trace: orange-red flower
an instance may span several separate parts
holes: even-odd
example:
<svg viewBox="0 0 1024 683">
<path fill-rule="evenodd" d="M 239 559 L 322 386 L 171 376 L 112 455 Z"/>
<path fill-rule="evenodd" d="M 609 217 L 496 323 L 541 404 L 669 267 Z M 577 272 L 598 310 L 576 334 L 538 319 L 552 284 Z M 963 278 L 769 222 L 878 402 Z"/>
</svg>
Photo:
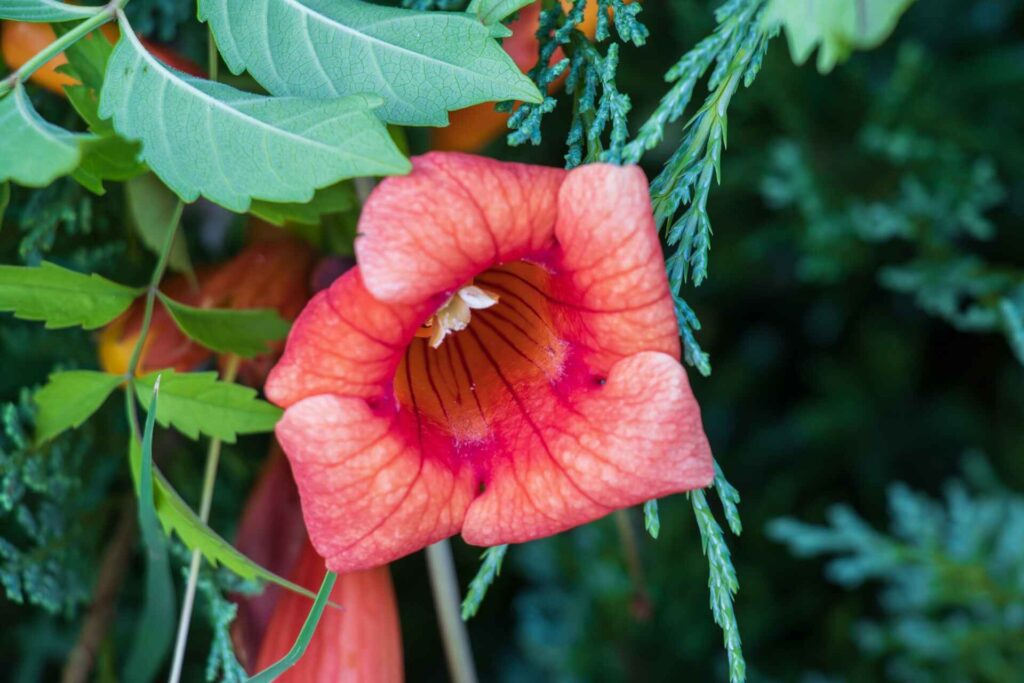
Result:
<svg viewBox="0 0 1024 683">
<path fill-rule="evenodd" d="M 276 442 L 274 442 L 262 472 L 246 503 L 235 540 L 235 546 L 256 563 L 279 575 L 289 576 L 303 548 L 308 542 L 297 492 L 288 463 Z M 268 625 L 283 589 L 268 584 L 260 594 L 239 599 L 238 615 L 232 626 L 232 638 L 238 658 L 250 673 L 255 673 L 255 661 Z"/>
<path fill-rule="evenodd" d="M 400 683 L 403 679 L 402 645 L 395 595 L 388 567 L 340 575 L 331 594 L 332 601 L 343 609 L 327 608 L 303 658 L 279 680 L 319 683 Z M 303 525 L 294 484 L 285 459 L 275 447 L 245 508 L 236 545 L 254 560 L 314 592 L 318 590 L 326 569 L 323 561 L 310 544 Z M 232 628 L 236 651 L 250 674 L 265 669 L 283 656 L 293 645 L 311 607 L 310 599 L 269 585 L 262 595 L 241 600 L 239 614 Z"/>
<path fill-rule="evenodd" d="M 285 236 L 256 242 L 225 263 L 197 272 L 198 287 L 193 286 L 183 275 L 169 278 L 160 288 L 171 299 L 196 307 L 245 309 L 265 307 L 274 308 L 286 320 L 294 319 L 309 297 L 309 279 L 315 256 L 314 251 L 303 242 Z M 179 330 L 166 310 L 159 306 L 155 309 L 139 366 L 140 373 L 167 368 L 183 371 L 194 370 L 212 357 L 212 352 L 191 341 Z M 140 300 L 103 330 L 99 339 L 100 364 L 105 371 L 117 374 L 126 372 L 132 351 L 137 341 L 144 315 L 144 303 Z M 272 353 L 246 360 L 240 367 L 240 379 L 251 384 L 259 384 L 266 375 L 282 345 L 277 343 Z"/>
<path fill-rule="evenodd" d="M 311 540 L 333 571 L 348 571 L 378 566 L 459 532 L 475 546 L 519 542 L 553 534 L 648 499 L 708 485 L 713 477 L 710 450 L 682 365 L 676 323 L 645 179 L 639 168 L 591 165 L 569 170 L 506 163 L 455 153 L 433 153 L 414 159 L 412 174 L 383 180 L 362 209 L 356 244 L 358 265 L 313 299 L 296 321 L 281 360 L 267 379 L 267 396 L 286 409 L 276 435 L 291 462 Z M 443 323 L 449 331 L 437 345 L 432 328 Z M 479 288 L 493 306 L 467 287 Z"/>
<path fill-rule="evenodd" d="M 339 576 L 330 597 L 340 608 L 327 607 L 302 659 L 277 680 L 283 683 L 400 683 L 404 679 L 400 628 L 393 586 L 388 566 L 383 566 Z M 266 630 L 254 670 L 260 671 L 275 663 L 291 649 L 310 610 L 311 600 L 287 590 L 280 597 Z M 323 559 L 306 539 L 290 580 L 317 592 L 326 570 Z"/>
</svg>

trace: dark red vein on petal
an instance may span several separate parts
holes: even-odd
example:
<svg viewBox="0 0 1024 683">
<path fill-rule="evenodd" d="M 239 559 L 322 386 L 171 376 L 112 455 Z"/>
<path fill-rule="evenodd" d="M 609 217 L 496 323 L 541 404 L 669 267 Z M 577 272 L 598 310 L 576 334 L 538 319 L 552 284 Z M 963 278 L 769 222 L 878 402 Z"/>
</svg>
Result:
<svg viewBox="0 0 1024 683">
<path fill-rule="evenodd" d="M 434 379 L 433 370 L 433 364 L 431 361 L 431 351 L 426 343 L 421 343 L 420 345 L 423 351 L 423 360 L 425 367 L 429 385 L 440 406 L 446 420 L 450 425 L 450 418 L 443 398 L 438 390 Z"/>
<path fill-rule="evenodd" d="M 520 334 L 537 347 L 542 350 L 546 350 L 547 346 L 534 338 L 529 332 L 517 323 L 501 313 L 494 308 L 481 310 L 476 313 L 480 315 L 486 314 L 492 316 L 516 329 Z"/>
<path fill-rule="evenodd" d="M 540 429 L 529 414 L 518 393 L 504 375 L 499 365 L 488 351 L 473 328 L 468 326 L 467 331 L 474 337 L 481 351 L 493 367 L 526 421 L 537 436 L 550 460 L 562 473 L 565 477 L 580 493 L 584 497 L 597 506 L 607 509 L 611 509 L 594 499 L 582 489 L 568 473 L 564 467 L 553 455 Z M 513 454 L 513 462 L 516 460 Z"/>
<path fill-rule="evenodd" d="M 537 364 L 535 360 L 525 353 L 499 330 L 489 321 L 481 316 L 480 323 L 488 327 L 500 339 L 520 356 L 532 365 L 543 375 L 545 374 L 544 368 Z"/>
<path fill-rule="evenodd" d="M 479 412 L 481 418 L 490 430 L 490 426 L 483 409 L 478 395 L 475 389 L 475 383 L 471 374 L 458 334 L 451 339 L 455 342 L 456 350 L 467 379 L 467 385 L 473 397 Z"/>
</svg>

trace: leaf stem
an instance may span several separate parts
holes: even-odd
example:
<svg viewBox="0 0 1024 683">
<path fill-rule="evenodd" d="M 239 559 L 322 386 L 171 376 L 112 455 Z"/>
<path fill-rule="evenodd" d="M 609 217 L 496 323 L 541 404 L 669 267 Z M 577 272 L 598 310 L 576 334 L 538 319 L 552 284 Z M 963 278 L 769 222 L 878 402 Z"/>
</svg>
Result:
<svg viewBox="0 0 1024 683">
<path fill-rule="evenodd" d="M 453 557 L 449 541 L 445 539 L 427 547 L 426 555 L 431 585 L 440 629 L 452 682 L 457 683 L 477 683 L 477 677 L 467 630 L 460 616 L 460 597 Z"/>
<path fill-rule="evenodd" d="M 219 79 L 219 54 L 212 28 L 208 27 L 207 38 L 207 58 L 208 62 L 207 67 L 208 79 L 216 83 Z"/>
<path fill-rule="evenodd" d="M 202 556 L 201 551 L 197 547 L 192 553 L 185 594 L 183 600 L 176 640 L 169 683 L 176 683 L 180 680 L 190 625 Z M 216 480 L 222 442 L 220 438 L 215 437 L 210 440 L 207 453 L 201 496 L 199 514 L 200 519 L 204 524 L 208 522 Z M 223 381 L 232 382 L 237 375 L 240 359 L 237 355 L 230 355 L 224 374 Z"/>
<path fill-rule="evenodd" d="M 143 348 L 151 324 L 154 305 L 160 282 L 168 265 L 169 255 L 177 233 L 184 206 L 183 202 L 179 200 L 172 214 L 161 250 L 147 289 L 144 316 L 138 339 L 132 353 L 126 374 L 129 382 L 135 377 L 138 366 L 140 362 Z"/>
<path fill-rule="evenodd" d="M 5 95 L 14 88 L 17 84 L 26 80 L 37 70 L 89 33 L 114 19 L 118 11 L 128 0 L 112 0 L 106 6 L 98 7 L 94 15 L 86 19 L 69 31 L 59 37 L 45 48 L 36 54 L 0 82 L 0 98 Z"/>
</svg>

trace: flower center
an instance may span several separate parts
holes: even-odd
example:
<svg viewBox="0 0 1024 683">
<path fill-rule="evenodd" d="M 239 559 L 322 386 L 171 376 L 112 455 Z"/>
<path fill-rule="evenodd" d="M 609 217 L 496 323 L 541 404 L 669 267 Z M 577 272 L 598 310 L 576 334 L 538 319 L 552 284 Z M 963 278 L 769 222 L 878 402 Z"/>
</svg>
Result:
<svg viewBox="0 0 1024 683">
<path fill-rule="evenodd" d="M 463 330 L 469 325 L 472 317 L 472 310 L 482 310 L 490 308 L 498 303 L 499 296 L 491 291 L 475 285 L 471 283 L 462 287 L 445 302 L 431 318 L 427 320 L 416 334 L 417 337 L 428 337 L 431 348 L 438 349 L 448 334 Z"/>
<path fill-rule="evenodd" d="M 434 438 L 469 448 L 490 438 L 497 423 L 522 422 L 523 410 L 529 410 L 536 389 L 549 387 L 562 377 L 571 347 L 556 333 L 555 314 L 550 292 L 551 275 L 540 266 L 521 261 L 489 269 L 454 294 L 434 315 L 410 343 L 396 373 L 395 388 L 397 398 L 412 419 L 410 426 L 428 450 Z M 438 441 L 437 448 L 451 449 Z"/>
</svg>

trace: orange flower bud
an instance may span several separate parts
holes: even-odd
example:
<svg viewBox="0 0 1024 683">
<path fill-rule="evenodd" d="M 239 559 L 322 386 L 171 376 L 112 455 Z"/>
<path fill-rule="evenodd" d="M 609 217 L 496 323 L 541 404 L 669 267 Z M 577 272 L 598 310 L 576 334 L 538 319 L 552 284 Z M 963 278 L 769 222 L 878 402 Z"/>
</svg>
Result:
<svg viewBox="0 0 1024 683">
<path fill-rule="evenodd" d="M 308 542 L 300 506 L 299 495 L 291 475 L 289 464 L 277 442 L 273 441 L 267 460 L 256 484 L 249 495 L 239 525 L 234 546 L 255 562 L 277 574 L 287 576 L 295 565 L 303 548 Z M 231 634 L 236 653 L 241 663 L 251 672 L 255 672 L 255 660 L 277 603 L 284 589 L 269 584 L 261 594 L 238 599 L 238 615 L 232 626 Z"/>
<path fill-rule="evenodd" d="M 57 38 L 50 24 L 14 21 L 4 21 L 0 27 L 0 43 L 4 60 L 10 69 L 15 70 L 20 67 L 36 54 L 45 48 Z M 30 81 L 53 92 L 63 95 L 63 87 L 78 84 L 73 77 L 57 72 L 57 68 L 67 63 L 66 57 L 62 52 L 39 69 L 30 77 Z M 200 77 L 205 75 L 204 70 L 193 62 L 180 56 L 168 49 L 145 39 L 140 40 L 148 51 L 165 63 L 181 71 Z M 120 34 L 115 24 L 106 24 L 101 29 L 102 33 L 112 43 L 116 42 Z"/>
<path fill-rule="evenodd" d="M 154 308 L 150 327 L 137 370 L 139 375 L 153 370 L 170 368 L 180 371 L 194 370 L 211 356 L 208 350 L 192 342 L 179 331 L 170 314 L 158 303 Z M 131 356 L 139 337 L 144 315 L 144 301 L 138 300 L 123 314 L 103 329 L 98 338 L 98 350 L 100 366 L 106 372 L 114 374 L 127 374 Z M 169 278 L 160 289 L 172 299 L 193 306 L 199 305 L 199 291 L 192 288 L 182 275 Z"/>
<path fill-rule="evenodd" d="M 478 151 L 506 131 L 509 113 L 496 111 L 494 103 L 487 102 L 450 113 L 450 124 L 443 128 L 436 128 L 430 131 L 433 149 L 457 151 Z M 536 35 L 539 25 L 540 3 L 535 3 L 522 9 L 517 18 L 507 26 L 513 34 L 503 41 L 502 45 L 523 73 L 527 73 L 537 62 L 539 44 Z M 589 2 L 586 7 L 583 20 L 577 27 L 592 40 L 596 32 L 598 7 L 596 2 Z M 566 73 L 549 86 L 549 92 L 553 93 L 563 85 Z M 561 60 L 565 55 L 559 47 L 551 57 L 552 64 Z M 561 0 L 564 11 L 572 9 L 572 0 Z"/>
<path fill-rule="evenodd" d="M 302 660 L 278 680 L 332 683 L 400 683 L 403 679 L 402 647 L 397 608 L 389 570 L 386 566 L 338 577 L 330 599 L 343 609 L 327 608 Z M 326 570 L 323 561 L 310 544 L 304 526 L 297 492 L 287 461 L 275 442 L 259 480 L 247 501 L 235 545 L 256 562 L 314 592 L 318 590 Z M 275 586 L 268 586 L 260 596 L 240 598 L 238 617 L 232 627 L 232 635 L 237 655 L 250 673 L 256 673 L 277 661 L 292 647 L 311 606 L 309 599 Z"/>
<path fill-rule="evenodd" d="M 404 679 L 400 628 L 395 596 L 389 568 L 384 566 L 339 576 L 330 598 L 343 609 L 327 607 L 302 660 L 277 680 L 281 682 L 324 683 L 400 683 Z M 290 650 L 310 610 L 311 600 L 289 591 L 282 593 L 266 631 L 254 670 L 259 671 L 273 664 Z M 290 579 L 312 591 L 317 591 L 326 571 L 324 562 L 307 539 Z"/>
<path fill-rule="evenodd" d="M 169 297 L 187 305 L 204 308 L 274 308 L 286 320 L 293 320 L 309 297 L 309 277 L 316 255 L 308 245 L 295 239 L 279 237 L 274 239 L 256 242 L 225 263 L 197 272 L 198 288 L 193 287 L 184 276 L 178 275 L 167 279 L 160 289 Z M 181 371 L 194 370 L 212 357 L 214 353 L 188 339 L 177 327 L 165 309 L 157 304 L 138 368 L 139 374 L 168 367 Z M 138 338 L 144 315 L 144 302 L 139 300 L 124 314 L 105 328 L 98 337 L 100 366 L 107 372 L 121 374 L 127 372 L 130 357 Z M 239 368 L 239 377 L 246 383 L 259 385 L 284 343 L 272 345 L 270 353 L 246 360 Z"/>
</svg>

